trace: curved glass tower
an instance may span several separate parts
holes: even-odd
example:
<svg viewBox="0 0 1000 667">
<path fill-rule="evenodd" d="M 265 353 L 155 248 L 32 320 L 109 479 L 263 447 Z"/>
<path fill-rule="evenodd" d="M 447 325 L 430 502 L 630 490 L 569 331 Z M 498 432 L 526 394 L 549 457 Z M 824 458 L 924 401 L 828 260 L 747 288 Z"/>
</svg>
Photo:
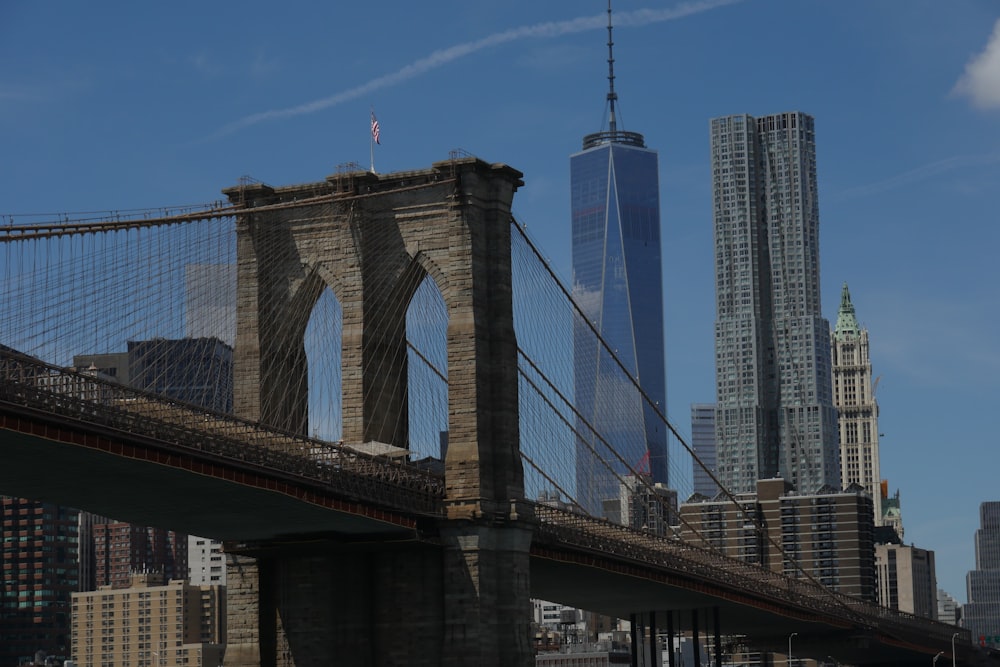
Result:
<svg viewBox="0 0 1000 667">
<path fill-rule="evenodd" d="M 661 412 L 666 413 L 661 259 L 657 152 L 646 148 L 641 134 L 616 129 L 610 13 L 609 6 L 609 130 L 585 136 L 582 151 L 570 157 L 571 186 L 573 292 L 588 319 Z M 582 428 L 576 446 L 576 498 L 591 515 L 604 515 L 604 504 L 619 497 L 622 477 L 638 472 L 648 473 L 652 481 L 668 484 L 667 433 L 654 408 L 626 383 L 621 370 L 596 341 L 587 323 L 579 322 L 574 340 L 575 402 L 582 418 L 603 435 L 594 442 Z"/>
</svg>

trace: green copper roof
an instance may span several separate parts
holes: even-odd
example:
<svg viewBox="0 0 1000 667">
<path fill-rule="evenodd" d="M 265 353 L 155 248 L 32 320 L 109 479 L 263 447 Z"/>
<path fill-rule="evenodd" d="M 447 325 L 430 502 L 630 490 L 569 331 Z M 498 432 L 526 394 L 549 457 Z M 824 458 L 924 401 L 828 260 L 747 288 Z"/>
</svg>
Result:
<svg viewBox="0 0 1000 667">
<path fill-rule="evenodd" d="M 834 334 L 836 339 L 842 340 L 849 338 L 856 338 L 859 334 L 860 328 L 856 319 L 854 306 L 851 301 L 847 283 L 845 282 L 843 286 L 840 306 Z"/>
</svg>

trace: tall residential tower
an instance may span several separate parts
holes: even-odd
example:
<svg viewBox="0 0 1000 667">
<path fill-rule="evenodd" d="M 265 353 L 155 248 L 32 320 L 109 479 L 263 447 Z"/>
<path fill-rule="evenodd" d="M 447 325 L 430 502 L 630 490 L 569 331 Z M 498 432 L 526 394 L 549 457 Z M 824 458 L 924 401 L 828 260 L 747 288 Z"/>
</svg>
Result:
<svg viewBox="0 0 1000 667">
<path fill-rule="evenodd" d="M 39 501 L 0 496 L 0 665 L 28 665 L 37 651 L 42 650 L 53 656 L 68 656 L 70 652 L 70 624 L 71 594 L 78 590 L 78 510 Z"/>
<path fill-rule="evenodd" d="M 747 115 L 728 116 L 711 120 L 716 303 L 717 309 L 715 332 L 717 398 L 717 477 L 732 493 L 754 492 L 757 479 L 782 477 L 804 493 L 815 493 L 824 487 L 840 488 L 836 410 L 833 406 L 829 323 L 820 315 L 819 214 L 817 194 L 814 119 L 805 113 L 793 112 L 755 118 Z"/>
<path fill-rule="evenodd" d="M 576 483 L 577 500 L 590 512 L 602 515 L 602 503 L 618 495 L 619 475 L 628 474 L 625 465 L 649 475 L 654 483 L 668 484 L 667 431 L 655 411 L 665 412 L 665 383 L 661 259 L 657 152 L 646 148 L 642 134 L 619 129 L 616 118 L 610 2 L 608 11 L 609 129 L 585 136 L 582 151 L 571 156 L 572 261 L 574 295 L 589 320 L 639 383 L 652 405 L 633 391 L 623 407 L 620 370 L 602 360 L 604 353 L 585 324 L 578 325 L 574 349 L 576 403 L 583 417 L 608 437 L 625 463 L 615 461 L 615 473 L 601 463 L 586 442 L 577 442 Z"/>
</svg>

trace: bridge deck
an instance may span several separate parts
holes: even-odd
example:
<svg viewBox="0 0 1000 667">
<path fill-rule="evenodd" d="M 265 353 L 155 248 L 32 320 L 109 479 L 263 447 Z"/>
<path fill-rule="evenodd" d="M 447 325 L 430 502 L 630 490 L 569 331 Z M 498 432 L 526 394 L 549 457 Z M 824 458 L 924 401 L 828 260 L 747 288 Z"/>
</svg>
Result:
<svg viewBox="0 0 1000 667">
<path fill-rule="evenodd" d="M 187 533 L 228 540 L 257 540 L 316 533 L 355 535 L 412 530 L 419 515 L 438 515 L 443 480 L 430 472 L 313 439 L 295 436 L 143 393 L 5 352 L 0 358 L 4 381 L 0 384 L 0 443 L 5 463 L 0 469 L 0 486 L 4 493 L 61 503 L 124 520 L 175 529 Z M 45 466 L 50 460 L 60 460 L 59 466 Z"/>
<path fill-rule="evenodd" d="M 940 647 L 948 646 L 957 631 L 964 647 L 971 648 L 968 630 L 882 607 L 803 580 L 794 579 L 751 564 L 747 564 L 668 538 L 648 534 L 611 523 L 544 506 L 535 506 L 539 522 L 532 548 L 532 595 L 623 618 L 637 610 L 696 610 L 719 606 L 723 632 L 753 636 L 758 648 L 779 651 L 790 632 L 798 632 L 803 654 L 823 658 L 834 653 L 840 662 L 856 664 L 924 662 L 924 655 L 933 656 Z"/>
<path fill-rule="evenodd" d="M 442 479 L 428 471 L 143 394 L 0 351 L 0 488 L 5 493 L 79 507 L 117 518 L 230 541 L 315 540 L 362 545 L 371 541 L 424 539 L 422 529 L 442 518 Z M 779 651 L 788 635 L 796 631 L 800 655 L 835 656 L 842 662 L 860 664 L 920 664 L 948 646 L 957 630 L 962 664 L 999 664 L 998 660 L 972 646 L 968 631 L 886 609 L 677 541 L 538 504 L 531 563 L 531 595 L 621 617 L 639 611 L 719 609 L 723 632 L 750 635 L 758 648 Z"/>
</svg>

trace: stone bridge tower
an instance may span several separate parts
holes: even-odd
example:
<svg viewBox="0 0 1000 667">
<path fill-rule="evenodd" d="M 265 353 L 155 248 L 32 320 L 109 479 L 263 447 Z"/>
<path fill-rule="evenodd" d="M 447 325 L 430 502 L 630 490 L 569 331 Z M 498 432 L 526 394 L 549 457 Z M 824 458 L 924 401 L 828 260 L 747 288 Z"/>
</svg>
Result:
<svg viewBox="0 0 1000 667">
<path fill-rule="evenodd" d="M 304 334 L 311 313 L 324 288 L 332 289 L 343 309 L 342 406 L 344 442 L 380 441 L 407 447 L 405 315 L 409 302 L 425 275 L 435 280 L 447 307 L 449 445 L 445 462 L 446 498 L 429 543 L 362 551 L 339 549 L 319 554 L 278 546 L 253 556 L 230 554 L 227 667 L 300 667 L 337 665 L 531 665 L 528 566 L 532 519 L 521 503 L 524 493 L 518 438 L 517 353 L 512 314 L 510 204 L 523 175 L 509 167 L 464 157 L 434 164 L 430 169 L 381 175 L 361 172 L 333 176 L 322 182 L 277 188 L 260 184 L 224 190 L 232 202 L 247 209 L 237 222 L 238 326 L 235 355 L 235 408 L 239 416 L 306 434 L 308 386 Z"/>
</svg>

